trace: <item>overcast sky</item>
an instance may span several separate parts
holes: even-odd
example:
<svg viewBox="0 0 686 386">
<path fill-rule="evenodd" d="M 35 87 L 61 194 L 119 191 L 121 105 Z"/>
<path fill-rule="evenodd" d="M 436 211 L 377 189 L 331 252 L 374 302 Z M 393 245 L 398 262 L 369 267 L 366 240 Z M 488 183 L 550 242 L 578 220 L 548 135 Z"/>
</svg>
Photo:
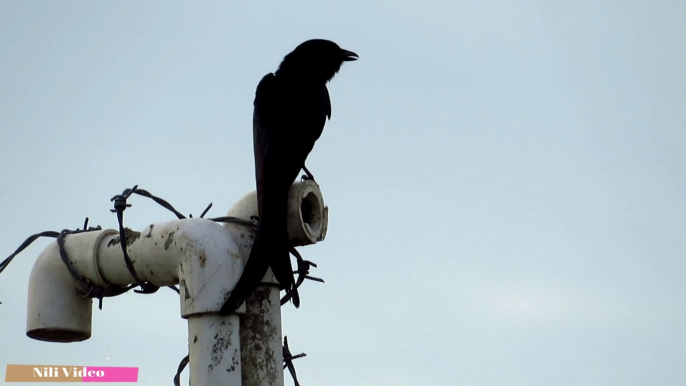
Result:
<svg viewBox="0 0 686 386">
<path fill-rule="evenodd" d="M 308 38 L 327 38 L 360 55 L 360 61 L 345 64 L 330 84 L 333 116 L 308 160 L 330 209 L 329 231 L 325 242 L 299 250 L 320 266 L 312 274 L 326 278 L 327 284 L 307 283 L 301 290 L 302 308 L 283 307 L 284 329 L 293 352 L 309 354 L 295 362 L 302 386 L 325 385 L 686 385 L 686 154 L 686 26 L 684 1 L 381 1 L 144 2 L 8 1 L 0 1 L 0 260 L 11 253 L 30 233 L 80 227 L 86 217 L 108 229 L 117 226 L 109 198 L 136 184 L 170 201 L 180 212 L 198 214 L 212 201 L 211 216 L 220 216 L 253 187 L 252 108 L 255 87 L 263 75 L 276 69 L 284 55 Z M 170 385 L 180 359 L 187 353 L 187 326 L 179 314 L 178 296 L 172 291 L 105 299 L 102 312 L 95 307 L 91 340 L 63 345 L 36 341 L 25 336 L 27 284 L 33 261 L 51 240 L 41 240 L 22 253 L 0 277 L 0 376 L 4 380 L 5 364 L 49 364 L 140 367 L 140 385 Z M 175 217 L 141 196 L 132 198 L 125 225 L 137 230 Z"/>
</svg>

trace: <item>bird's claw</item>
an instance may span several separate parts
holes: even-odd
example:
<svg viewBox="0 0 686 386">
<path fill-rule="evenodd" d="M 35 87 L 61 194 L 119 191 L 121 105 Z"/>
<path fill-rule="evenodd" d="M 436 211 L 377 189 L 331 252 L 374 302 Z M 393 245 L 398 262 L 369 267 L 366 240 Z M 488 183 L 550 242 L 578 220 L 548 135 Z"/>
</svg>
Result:
<svg viewBox="0 0 686 386">
<path fill-rule="evenodd" d="M 304 181 L 310 180 L 314 182 L 316 182 L 314 177 L 312 173 L 306 168 L 308 167 L 303 166 L 302 169 L 305 173 L 306 174 L 301 176 L 301 180 Z"/>
<path fill-rule="evenodd" d="M 301 181 L 306 181 L 310 180 L 314 182 L 316 182 L 313 177 L 313 176 L 305 174 L 304 173 L 301 177 Z"/>
</svg>

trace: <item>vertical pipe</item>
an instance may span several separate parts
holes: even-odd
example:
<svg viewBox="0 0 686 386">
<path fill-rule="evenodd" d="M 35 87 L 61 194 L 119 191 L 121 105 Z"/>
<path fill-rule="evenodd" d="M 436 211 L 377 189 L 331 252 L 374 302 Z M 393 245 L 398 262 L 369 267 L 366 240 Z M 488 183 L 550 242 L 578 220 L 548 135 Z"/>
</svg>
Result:
<svg viewBox="0 0 686 386">
<path fill-rule="evenodd" d="M 279 288 L 273 285 L 262 284 L 257 286 L 246 302 L 246 313 L 241 318 L 240 340 L 241 344 L 241 357 L 243 377 L 243 386 L 284 386 L 281 320 Z"/>
<path fill-rule="evenodd" d="M 225 317 L 221 317 L 216 314 L 202 314 L 188 317 L 189 339 L 190 384 L 201 386 L 210 385 L 241 386 L 241 372 L 239 325 L 238 315 L 234 314 Z"/>
</svg>

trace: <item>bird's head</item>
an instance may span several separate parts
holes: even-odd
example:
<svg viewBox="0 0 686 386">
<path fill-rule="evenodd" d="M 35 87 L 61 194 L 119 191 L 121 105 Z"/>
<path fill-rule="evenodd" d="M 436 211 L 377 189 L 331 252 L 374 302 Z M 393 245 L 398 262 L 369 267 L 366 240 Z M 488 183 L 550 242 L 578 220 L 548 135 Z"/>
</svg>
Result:
<svg viewBox="0 0 686 386">
<path fill-rule="evenodd" d="M 359 59 L 356 53 L 342 49 L 335 43 L 331 41 L 320 39 L 313 39 L 300 44 L 296 49 L 287 55 L 282 62 L 278 72 L 293 74 L 309 78 L 315 80 L 327 82 L 338 72 L 341 66 L 344 61 L 353 61 Z"/>
</svg>

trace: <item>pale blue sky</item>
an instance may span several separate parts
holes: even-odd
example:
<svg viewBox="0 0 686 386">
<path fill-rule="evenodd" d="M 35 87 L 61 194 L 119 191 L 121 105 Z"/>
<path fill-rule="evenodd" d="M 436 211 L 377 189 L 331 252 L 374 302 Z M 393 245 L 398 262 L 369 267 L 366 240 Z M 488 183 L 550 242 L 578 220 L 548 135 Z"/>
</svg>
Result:
<svg viewBox="0 0 686 386">
<path fill-rule="evenodd" d="M 168 1 L 50 2 L 0 1 L 0 182 L 0 258 L 10 254 L 30 233 L 80 227 L 85 216 L 106 228 L 117 226 L 109 198 L 135 184 L 167 199 L 183 212 L 198 215 L 210 201 L 215 203 L 210 215 L 219 216 L 253 186 L 252 103 L 255 87 L 263 75 L 276 69 L 282 57 L 304 40 L 324 37 L 360 54 L 360 61 L 345 64 L 330 86 L 334 114 L 308 160 L 331 210 L 327 241 L 300 251 L 320 266 L 312 273 L 327 280 L 326 286 L 312 283 L 302 288 L 302 308 L 284 307 L 284 328 L 293 351 L 309 353 L 296 364 L 302 385 L 682 385 L 686 383 L 686 238 L 686 145 L 685 3 L 680 1 L 420 1 L 297 1 L 180 3 Z M 153 295 L 130 294 L 105 300 L 103 312 L 94 308 L 93 337 L 82 343 L 56 344 L 35 341 L 25 337 L 26 287 L 33 260 L 49 241 L 40 241 L 20 255 L 0 277 L 0 377 L 8 363 L 125 366 L 139 366 L 141 385 L 169 385 L 179 361 L 187 353 L 186 324 L 179 316 L 178 296 L 169 290 Z M 134 198 L 125 223 L 134 230 L 174 217 L 144 198 Z"/>
</svg>

